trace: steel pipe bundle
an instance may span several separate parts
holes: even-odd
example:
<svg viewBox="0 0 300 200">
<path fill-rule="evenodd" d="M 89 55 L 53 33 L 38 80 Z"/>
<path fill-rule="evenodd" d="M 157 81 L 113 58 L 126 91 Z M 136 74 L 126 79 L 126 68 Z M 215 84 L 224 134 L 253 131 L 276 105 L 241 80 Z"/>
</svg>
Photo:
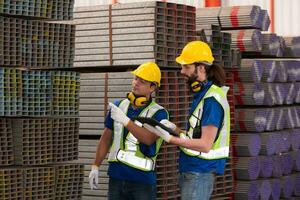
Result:
<svg viewBox="0 0 300 200">
<path fill-rule="evenodd" d="M 206 8 L 198 8 L 196 11 L 196 27 L 198 31 L 199 29 L 198 27 L 200 26 L 209 24 L 216 25 L 220 26 L 218 17 L 221 9 L 221 7 L 210 7 Z"/>
<path fill-rule="evenodd" d="M 19 18 L 11 18 L 3 16 L 0 16 L 0 45 L 0 65 L 11 67 L 11 66 L 32 68 L 68 68 L 73 67 L 75 36 L 75 26 L 70 24 L 61 24 L 57 23 L 23 19 Z"/>
<path fill-rule="evenodd" d="M 78 164 L 65 164 L 63 165 L 56 165 L 55 168 L 55 199 L 61 199 L 65 198 L 70 199 L 81 199 L 82 193 L 82 189 L 84 177 L 84 165 Z"/>
<path fill-rule="evenodd" d="M 234 134 L 230 135 L 232 136 L 231 142 L 232 140 L 234 148 L 235 149 L 234 154 L 237 154 L 234 156 L 256 156 L 259 154 L 261 146 L 261 142 L 260 137 L 258 134 L 248 134 L 243 133 L 239 134 Z"/>
<path fill-rule="evenodd" d="M 300 150 L 296 150 L 298 151 L 292 151 L 292 154 L 291 152 L 294 162 L 294 169 L 293 167 L 294 171 L 295 171 L 299 172 L 300 170 Z"/>
<path fill-rule="evenodd" d="M 298 115 L 296 107 L 286 107 L 288 108 L 284 108 L 284 110 L 286 117 L 286 128 L 298 128 L 300 125 L 300 119 Z"/>
<path fill-rule="evenodd" d="M 281 130 L 285 128 L 286 126 L 286 111 L 285 113 L 284 109 L 280 108 L 275 108 L 275 109 L 278 114 L 278 120 L 276 126 L 276 130 Z"/>
<path fill-rule="evenodd" d="M 154 61 L 161 67 L 178 67 L 175 58 L 187 42 L 196 39 L 195 14 L 195 7 L 178 4 L 152 1 L 154 2 L 145 2 L 121 4 L 117 4 L 110 6 L 81 7 L 75 8 L 74 21 L 76 25 L 76 37 L 75 58 L 74 67 L 89 67 L 128 66 L 136 66 L 147 61 Z"/>
<path fill-rule="evenodd" d="M 281 131 L 280 133 L 281 137 L 280 148 L 279 147 L 280 151 L 279 153 L 289 152 L 288 151 L 290 150 L 291 146 L 291 136 L 289 132 L 287 131 Z"/>
<path fill-rule="evenodd" d="M 295 99 L 295 103 L 300 103 L 300 82 L 295 82 L 294 85 L 295 83 L 296 92 Z"/>
<path fill-rule="evenodd" d="M 268 14 L 267 10 L 261 9 L 261 13 L 260 11 L 261 16 L 260 18 L 262 19 L 261 30 L 264 31 L 268 31 L 268 30 L 270 23 L 270 18 Z"/>
<path fill-rule="evenodd" d="M 277 111 L 278 110 L 276 110 L 273 108 L 269 108 L 268 111 L 267 120 L 266 129 L 264 130 L 269 131 L 275 131 L 276 129 L 276 125 L 278 121 L 279 115 Z"/>
<path fill-rule="evenodd" d="M 10 0 L 4 0 L 0 5 L 0 14 L 13 15 L 29 17 L 33 17 L 39 19 L 55 19 L 68 20 L 72 19 L 73 15 L 74 0 L 54 0 L 50 1 L 46 0 L 41 0 L 37 2 L 33 0 L 18 1 Z"/>
<path fill-rule="evenodd" d="M 293 151 L 295 151 L 299 149 L 300 149 L 300 129 L 292 129 L 291 131 L 290 129 L 291 139 L 291 146 Z"/>
<path fill-rule="evenodd" d="M 272 60 L 260 60 L 262 64 L 263 68 L 263 71 L 261 81 L 264 82 L 274 82 L 274 81 L 276 77 L 278 72 L 277 73 L 276 61 Z"/>
<path fill-rule="evenodd" d="M 294 185 L 293 196 L 295 196 L 300 197 L 300 174 L 298 173 L 292 175 L 294 179 Z"/>
<path fill-rule="evenodd" d="M 232 48 L 236 48 L 240 50 L 242 52 L 261 52 L 262 50 L 262 35 L 260 31 L 256 29 L 243 29 L 241 30 L 228 30 L 224 31 L 227 32 L 231 34 L 232 40 Z"/>
<path fill-rule="evenodd" d="M 235 98 L 235 105 L 263 105 L 265 97 L 265 93 L 263 88 L 261 84 L 257 83 L 256 84 L 248 83 L 235 82 L 234 92 Z"/>
<path fill-rule="evenodd" d="M 287 82 L 287 78 L 288 78 L 287 74 L 287 70 L 288 62 L 286 61 L 276 61 L 277 75 L 275 79 L 276 82 Z"/>
<path fill-rule="evenodd" d="M 237 181 L 235 195 L 235 199 L 243 199 L 254 200 L 259 198 L 259 185 L 257 181 Z"/>
<path fill-rule="evenodd" d="M 238 68 L 237 70 L 235 78 L 236 81 L 241 82 L 252 82 L 257 83 L 261 82 L 261 80 L 263 73 L 263 68 L 262 63 L 260 60 L 254 59 L 241 59 L 241 62 L 239 70 Z"/>
<path fill-rule="evenodd" d="M 259 182 L 258 180 L 259 187 L 259 191 L 260 195 L 259 195 L 261 200 L 269 200 L 270 196 L 271 196 L 272 190 L 271 184 L 269 180 L 260 180 Z"/>
<path fill-rule="evenodd" d="M 273 168 L 273 161 L 272 157 L 268 156 L 262 156 L 258 157 L 260 158 L 260 164 L 261 162 L 260 166 L 261 165 L 259 177 L 263 178 L 267 178 L 271 177 Z"/>
<path fill-rule="evenodd" d="M 286 61 L 288 62 L 287 69 L 287 81 L 290 82 L 300 81 L 300 70 L 299 65 L 300 67 L 300 61 L 296 60 L 288 60 L 290 61 Z"/>
<path fill-rule="evenodd" d="M 290 198 L 292 195 L 294 188 L 294 180 L 292 176 L 284 176 L 280 178 L 281 186 L 281 197 L 282 197 L 286 199 Z"/>
<path fill-rule="evenodd" d="M 283 175 L 283 171 L 281 163 L 281 159 L 279 155 L 274 155 L 273 157 L 272 155 L 273 163 L 272 177 L 277 178 L 282 176 Z"/>
<path fill-rule="evenodd" d="M 0 189 L 0 199 L 5 200 L 12 200 L 23 199 L 23 187 L 22 182 L 23 184 L 22 175 L 22 169 L 18 168 L 10 168 L 12 169 L 4 168 L 0 168 L 0 178 L 1 182 Z"/>
<path fill-rule="evenodd" d="M 262 155 L 267 155 L 269 156 L 275 154 L 276 151 L 277 139 L 279 136 L 279 134 L 275 132 L 262 132 L 264 133 L 260 133 L 261 141 L 261 149 L 259 154 Z"/>
<path fill-rule="evenodd" d="M 262 36 L 262 54 L 265 55 L 278 57 L 282 57 L 283 53 L 283 49 L 282 51 L 279 38 L 276 34 L 272 33 L 263 33 Z"/>
<path fill-rule="evenodd" d="M 236 171 L 236 179 L 241 180 L 253 180 L 257 179 L 260 171 L 261 166 L 260 165 L 260 161 L 259 157 L 255 156 L 257 157 L 239 157 L 233 158 L 235 173 Z"/>
<path fill-rule="evenodd" d="M 276 96 L 275 101 L 276 99 L 276 105 L 283 105 L 284 101 L 285 100 L 287 95 L 287 91 L 285 89 L 284 84 L 280 83 L 275 83 L 274 85 L 273 83 L 273 88 Z"/>
<path fill-rule="evenodd" d="M 299 45 L 300 41 L 300 37 L 284 37 L 285 42 L 286 46 L 284 54 L 287 57 L 300 57 L 300 50 Z"/>
<path fill-rule="evenodd" d="M 292 172 L 293 166 L 294 168 L 293 163 L 294 165 L 293 161 L 293 158 L 291 154 L 289 153 L 284 153 L 280 155 L 280 160 L 282 167 L 283 175 L 290 175 Z"/>
<path fill-rule="evenodd" d="M 257 132 L 261 132 L 265 130 L 266 124 L 267 110 L 265 109 L 255 109 L 239 108 L 237 109 L 236 110 L 236 117 L 235 119 L 237 120 L 236 125 L 236 130 L 241 131 Z"/>
<path fill-rule="evenodd" d="M 293 104 L 294 102 L 294 101 L 296 94 L 295 84 L 293 83 L 284 83 L 283 85 L 285 89 L 284 89 L 286 93 L 286 98 L 284 99 L 284 103 L 287 104 Z"/>
<path fill-rule="evenodd" d="M 262 85 L 264 89 L 265 95 L 264 101 L 264 105 L 267 105 L 271 106 L 276 105 L 278 96 L 277 91 L 275 89 L 275 84 L 271 83 L 266 83 L 262 84 Z"/>
<path fill-rule="evenodd" d="M 279 200 L 281 192 L 281 183 L 280 179 L 270 179 L 270 181 L 272 189 L 271 198 L 269 199 L 275 200 Z"/>
</svg>

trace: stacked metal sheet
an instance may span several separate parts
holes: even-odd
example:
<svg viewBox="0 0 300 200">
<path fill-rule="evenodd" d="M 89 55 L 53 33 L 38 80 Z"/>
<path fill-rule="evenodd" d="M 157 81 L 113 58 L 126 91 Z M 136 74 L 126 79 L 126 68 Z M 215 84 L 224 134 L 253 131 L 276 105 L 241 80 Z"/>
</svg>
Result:
<svg viewBox="0 0 300 200">
<path fill-rule="evenodd" d="M 12 167 L 8 168 L 0 168 L 0 199 L 3 200 L 16 200 L 23 199 L 23 195 L 22 190 L 23 192 L 22 177 L 22 169 L 14 168 L 10 168 Z"/>
<path fill-rule="evenodd" d="M 221 9 L 220 7 L 211 7 L 207 8 L 198 8 L 196 11 L 196 24 L 197 30 L 199 30 L 198 28 L 199 26 L 208 25 L 215 25 L 220 26 L 218 17 Z"/>
<path fill-rule="evenodd" d="M 26 199 L 40 199 L 51 200 L 55 199 L 55 171 L 54 167 L 41 167 L 37 168 L 24 168 L 23 171 L 23 198 Z"/>
<path fill-rule="evenodd" d="M 32 0 L 19 1 L 9 0 L 4 0 L 0 5 L 0 14 L 12 15 L 17 16 L 22 16 L 38 18 L 47 19 L 55 19 L 68 20 L 72 19 L 73 13 L 74 0 L 51 0 L 53 1 L 45 0 L 36 1 Z"/>
<path fill-rule="evenodd" d="M 43 165 L 48 164 L 53 162 L 53 148 L 52 125 L 52 119 L 13 119 L 13 143 L 15 158 L 15 163 L 13 164 L 20 165 Z"/>
<path fill-rule="evenodd" d="M 238 49 L 242 52 L 261 52 L 262 50 L 262 39 L 263 41 L 262 35 L 260 31 L 256 29 L 244 29 L 240 30 L 229 30 L 223 31 L 231 34 L 232 42 L 231 46 L 234 48 Z"/>
<path fill-rule="evenodd" d="M 55 200 L 66 199 L 81 199 L 82 193 L 82 188 L 84 176 L 84 166 L 80 164 L 76 164 L 72 163 L 74 164 L 69 164 L 59 165 L 55 166 Z"/>
<path fill-rule="evenodd" d="M 178 67 L 175 59 L 178 53 L 188 41 L 195 40 L 196 36 L 195 25 L 195 8 L 188 6 L 178 4 L 161 2 L 141 2 L 139 3 L 117 4 L 110 6 L 80 7 L 75 9 L 74 22 L 77 26 L 76 31 L 76 46 L 74 67 L 96 67 L 119 66 L 136 66 L 147 61 L 155 61 L 160 67 Z"/>
<path fill-rule="evenodd" d="M 79 119 L 77 118 L 55 118 L 52 125 L 53 127 L 53 161 L 56 163 L 67 161 L 77 160 L 78 158 L 78 154 L 79 132 Z"/>
<path fill-rule="evenodd" d="M 43 71 L 25 71 L 23 72 L 22 73 L 22 82 L 23 80 L 22 87 L 23 91 L 22 106 L 22 115 L 25 116 L 49 116 L 51 115 L 52 107 L 52 89 L 51 72 Z"/>
<path fill-rule="evenodd" d="M 131 84 L 133 79 L 133 75 L 129 72 L 124 72 L 120 73 L 93 73 L 81 74 L 80 101 L 79 111 L 80 121 L 80 135 L 101 135 L 104 129 L 104 122 L 106 114 L 107 107 L 108 102 L 113 102 L 118 99 L 126 98 L 126 94 L 131 91 Z"/>
<path fill-rule="evenodd" d="M 80 81 L 80 77 L 79 73 L 74 72 L 60 71 L 53 71 L 52 74 L 53 99 L 53 111 L 52 113 L 55 117 L 56 115 L 71 116 L 78 116 L 79 99 Z"/>
<path fill-rule="evenodd" d="M 1 93 L 0 100 L 0 115 L 3 116 L 20 116 L 22 113 L 22 77 L 21 72 L 20 70 L 5 68 L 0 68 L 0 89 Z"/>
<path fill-rule="evenodd" d="M 14 162 L 13 142 L 12 125 L 11 119 L 1 118 L 0 119 L 0 144 L 1 148 L 0 155 L 0 166 L 12 165 Z"/>
<path fill-rule="evenodd" d="M 14 18 L 5 16 L 0 16 L 0 37 L 0 66 L 12 66 L 34 68 L 69 68 L 73 66 L 75 35 L 75 26 L 70 24 L 51 23 L 42 21 L 36 21 L 18 18 Z"/>
</svg>

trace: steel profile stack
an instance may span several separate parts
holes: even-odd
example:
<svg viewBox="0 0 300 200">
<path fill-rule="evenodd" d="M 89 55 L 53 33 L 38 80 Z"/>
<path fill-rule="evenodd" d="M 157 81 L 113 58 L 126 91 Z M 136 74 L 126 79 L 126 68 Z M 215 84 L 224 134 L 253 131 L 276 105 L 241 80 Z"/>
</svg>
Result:
<svg viewBox="0 0 300 200">
<path fill-rule="evenodd" d="M 22 113 L 22 78 L 21 71 L 16 69 L 4 68 L 0 68 L 0 89 L 1 93 L 0 102 L 0 115 L 3 116 L 20 116 Z"/>
<path fill-rule="evenodd" d="M 298 36 L 296 37 L 284 37 L 285 44 L 286 46 L 284 50 L 284 57 L 300 57 L 300 47 L 299 49 L 300 37 Z"/>
<path fill-rule="evenodd" d="M 57 163 L 67 161 L 77 160 L 78 158 L 78 154 L 79 132 L 79 119 L 77 118 L 54 118 L 53 121 L 53 161 Z"/>
<path fill-rule="evenodd" d="M 80 139 L 79 144 L 79 162 L 84 165 L 84 172 L 83 191 L 83 195 L 82 200 L 95 199 L 106 200 L 108 197 L 108 174 L 107 176 L 108 165 L 107 158 L 105 158 L 99 168 L 99 181 L 98 188 L 93 190 L 91 190 L 88 177 L 91 169 L 91 164 L 92 164 L 94 160 L 97 147 L 99 140 L 97 139 Z"/>
<path fill-rule="evenodd" d="M 22 193 L 23 189 L 22 178 L 22 169 L 18 168 L 0 168 L 0 199 L 3 200 L 16 200 L 23 199 Z"/>
<path fill-rule="evenodd" d="M 66 71 L 53 71 L 52 74 L 53 99 L 53 109 L 52 114 L 55 116 L 59 115 L 68 116 L 78 116 L 79 99 L 80 81 L 80 77 L 79 73 Z"/>
<path fill-rule="evenodd" d="M 175 59 L 177 55 L 188 41 L 194 40 L 196 36 L 195 25 L 195 8 L 189 6 L 171 3 L 161 2 L 142 2 L 140 3 L 117 4 L 109 6 L 80 7 L 75 10 L 74 18 L 74 22 L 77 26 L 76 31 L 76 41 L 75 60 L 74 67 L 97 67 L 120 66 L 136 66 L 147 61 L 155 61 L 160 67 L 178 67 Z"/>
<path fill-rule="evenodd" d="M 0 14 L 3 14 L 17 16 L 22 16 L 38 18 L 43 19 L 55 19 L 68 20 L 72 19 L 74 2 L 73 0 L 52 0 L 54 1 L 44 0 L 37 1 L 31 0 L 20 1 L 8 0 L 4 0 L 0 5 Z"/>
<path fill-rule="evenodd" d="M 43 71 L 24 71 L 23 73 L 22 71 L 23 99 L 22 97 L 23 101 L 22 115 L 25 116 L 49 116 L 51 115 L 52 107 L 52 89 L 51 72 Z"/>
<path fill-rule="evenodd" d="M 0 118 L 0 144 L 1 148 L 0 155 L 0 166 L 13 165 L 14 163 L 13 141 L 12 126 L 12 119 Z"/>
<path fill-rule="evenodd" d="M 270 23 L 270 18 L 268 14 L 267 10 L 261 9 L 261 13 L 260 11 L 262 21 L 261 30 L 264 31 L 268 31 L 268 30 Z"/>
<path fill-rule="evenodd" d="M 261 139 L 259 135 L 257 134 L 251 134 L 243 133 L 241 134 L 233 134 L 231 135 L 231 139 L 232 145 L 234 148 L 233 152 L 234 156 L 256 156 L 259 154 L 261 147 Z"/>
<path fill-rule="evenodd" d="M 283 50 L 282 50 L 279 37 L 274 33 L 263 33 L 262 36 L 263 40 L 262 41 L 262 54 L 267 56 L 282 57 L 283 55 Z"/>
<path fill-rule="evenodd" d="M 258 156 L 255 156 L 251 157 L 239 157 L 233 158 L 233 160 L 235 171 L 236 178 L 239 180 L 255 180 L 258 178 L 260 171 L 261 166 L 260 165 L 260 160 Z"/>
<path fill-rule="evenodd" d="M 55 199 L 55 168 L 53 167 L 45 167 L 33 168 L 25 167 L 27 168 L 23 168 L 23 199 L 36 199 L 51 200 Z"/>
<path fill-rule="evenodd" d="M 260 163 L 261 167 L 259 177 L 262 178 L 267 178 L 271 177 L 273 169 L 273 159 L 271 157 L 267 156 L 262 156 L 258 157 L 260 158 Z"/>
<path fill-rule="evenodd" d="M 259 199 L 259 183 L 256 181 L 238 181 L 237 184 L 236 190 L 234 195 L 235 199 Z"/>
<path fill-rule="evenodd" d="M 13 164 L 20 165 L 43 165 L 48 164 L 53 162 L 53 150 L 52 127 L 52 119 L 27 119 L 14 119 L 12 128 L 13 132 L 14 151 L 15 157 L 15 163 Z"/>
<path fill-rule="evenodd" d="M 80 164 L 66 164 L 62 165 L 59 165 L 55 166 L 55 198 L 56 200 L 65 199 L 81 199 L 82 193 L 82 188 L 84 176 L 84 166 Z"/>
<path fill-rule="evenodd" d="M 258 183 L 259 183 L 259 187 L 260 199 L 263 200 L 269 200 L 269 199 L 271 195 L 272 189 L 271 184 L 269 180 L 259 180 Z"/>
</svg>

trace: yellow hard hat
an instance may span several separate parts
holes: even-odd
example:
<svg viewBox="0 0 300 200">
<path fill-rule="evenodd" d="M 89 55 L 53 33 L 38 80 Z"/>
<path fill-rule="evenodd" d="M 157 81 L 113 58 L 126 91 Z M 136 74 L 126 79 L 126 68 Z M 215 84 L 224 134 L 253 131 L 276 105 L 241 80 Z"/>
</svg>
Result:
<svg viewBox="0 0 300 200">
<path fill-rule="evenodd" d="M 192 64 L 198 62 L 210 65 L 213 63 L 214 59 L 211 49 L 205 42 L 199 41 L 191 41 L 193 42 L 189 42 L 183 49 L 181 53 L 181 55 L 176 58 L 176 62 L 182 65 L 188 64 Z"/>
<path fill-rule="evenodd" d="M 161 77 L 161 73 L 160 69 L 157 65 L 156 63 L 152 62 L 148 62 L 141 64 L 138 68 L 131 72 L 138 77 L 139 77 L 145 80 L 151 82 L 155 82 L 159 87 L 160 85 Z"/>
</svg>

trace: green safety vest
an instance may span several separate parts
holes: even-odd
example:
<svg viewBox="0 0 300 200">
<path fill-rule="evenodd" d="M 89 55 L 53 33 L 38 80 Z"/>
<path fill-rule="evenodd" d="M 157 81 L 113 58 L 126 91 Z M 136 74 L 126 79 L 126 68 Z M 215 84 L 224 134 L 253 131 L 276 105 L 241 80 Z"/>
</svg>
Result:
<svg viewBox="0 0 300 200">
<path fill-rule="evenodd" d="M 114 127 L 114 135 L 113 142 L 111 146 L 109 155 L 108 160 L 110 162 L 120 162 L 134 168 L 144 171 L 152 171 L 155 169 L 155 165 L 157 154 L 163 141 L 160 137 L 156 142 L 156 154 L 152 157 L 148 157 L 143 154 L 140 150 L 139 146 L 139 142 L 132 133 L 128 132 L 126 138 L 124 138 L 124 128 L 123 124 L 114 121 L 113 125 Z M 164 108 L 153 101 L 147 106 L 143 109 L 139 115 L 141 117 L 153 117 L 156 112 Z M 128 99 L 123 99 L 118 107 L 125 113 L 127 114 L 130 103 Z M 134 123 L 138 125 L 138 126 L 142 126 L 141 122 L 135 121 Z"/>
<path fill-rule="evenodd" d="M 180 133 L 180 138 L 192 138 L 194 129 L 197 125 L 198 119 L 201 119 L 203 110 L 204 101 L 206 98 L 213 97 L 219 102 L 222 107 L 224 111 L 224 117 L 222 127 L 219 131 L 219 135 L 217 139 L 214 143 L 211 149 L 208 153 L 200 152 L 193 150 L 187 148 L 181 147 L 180 148 L 184 153 L 190 156 L 195 156 L 204 159 L 208 159 L 206 160 L 225 158 L 229 156 L 230 129 L 230 110 L 226 95 L 229 88 L 224 86 L 223 87 L 219 87 L 215 85 L 212 85 L 201 100 L 194 110 L 189 118 L 190 127 L 187 133 Z"/>
</svg>

